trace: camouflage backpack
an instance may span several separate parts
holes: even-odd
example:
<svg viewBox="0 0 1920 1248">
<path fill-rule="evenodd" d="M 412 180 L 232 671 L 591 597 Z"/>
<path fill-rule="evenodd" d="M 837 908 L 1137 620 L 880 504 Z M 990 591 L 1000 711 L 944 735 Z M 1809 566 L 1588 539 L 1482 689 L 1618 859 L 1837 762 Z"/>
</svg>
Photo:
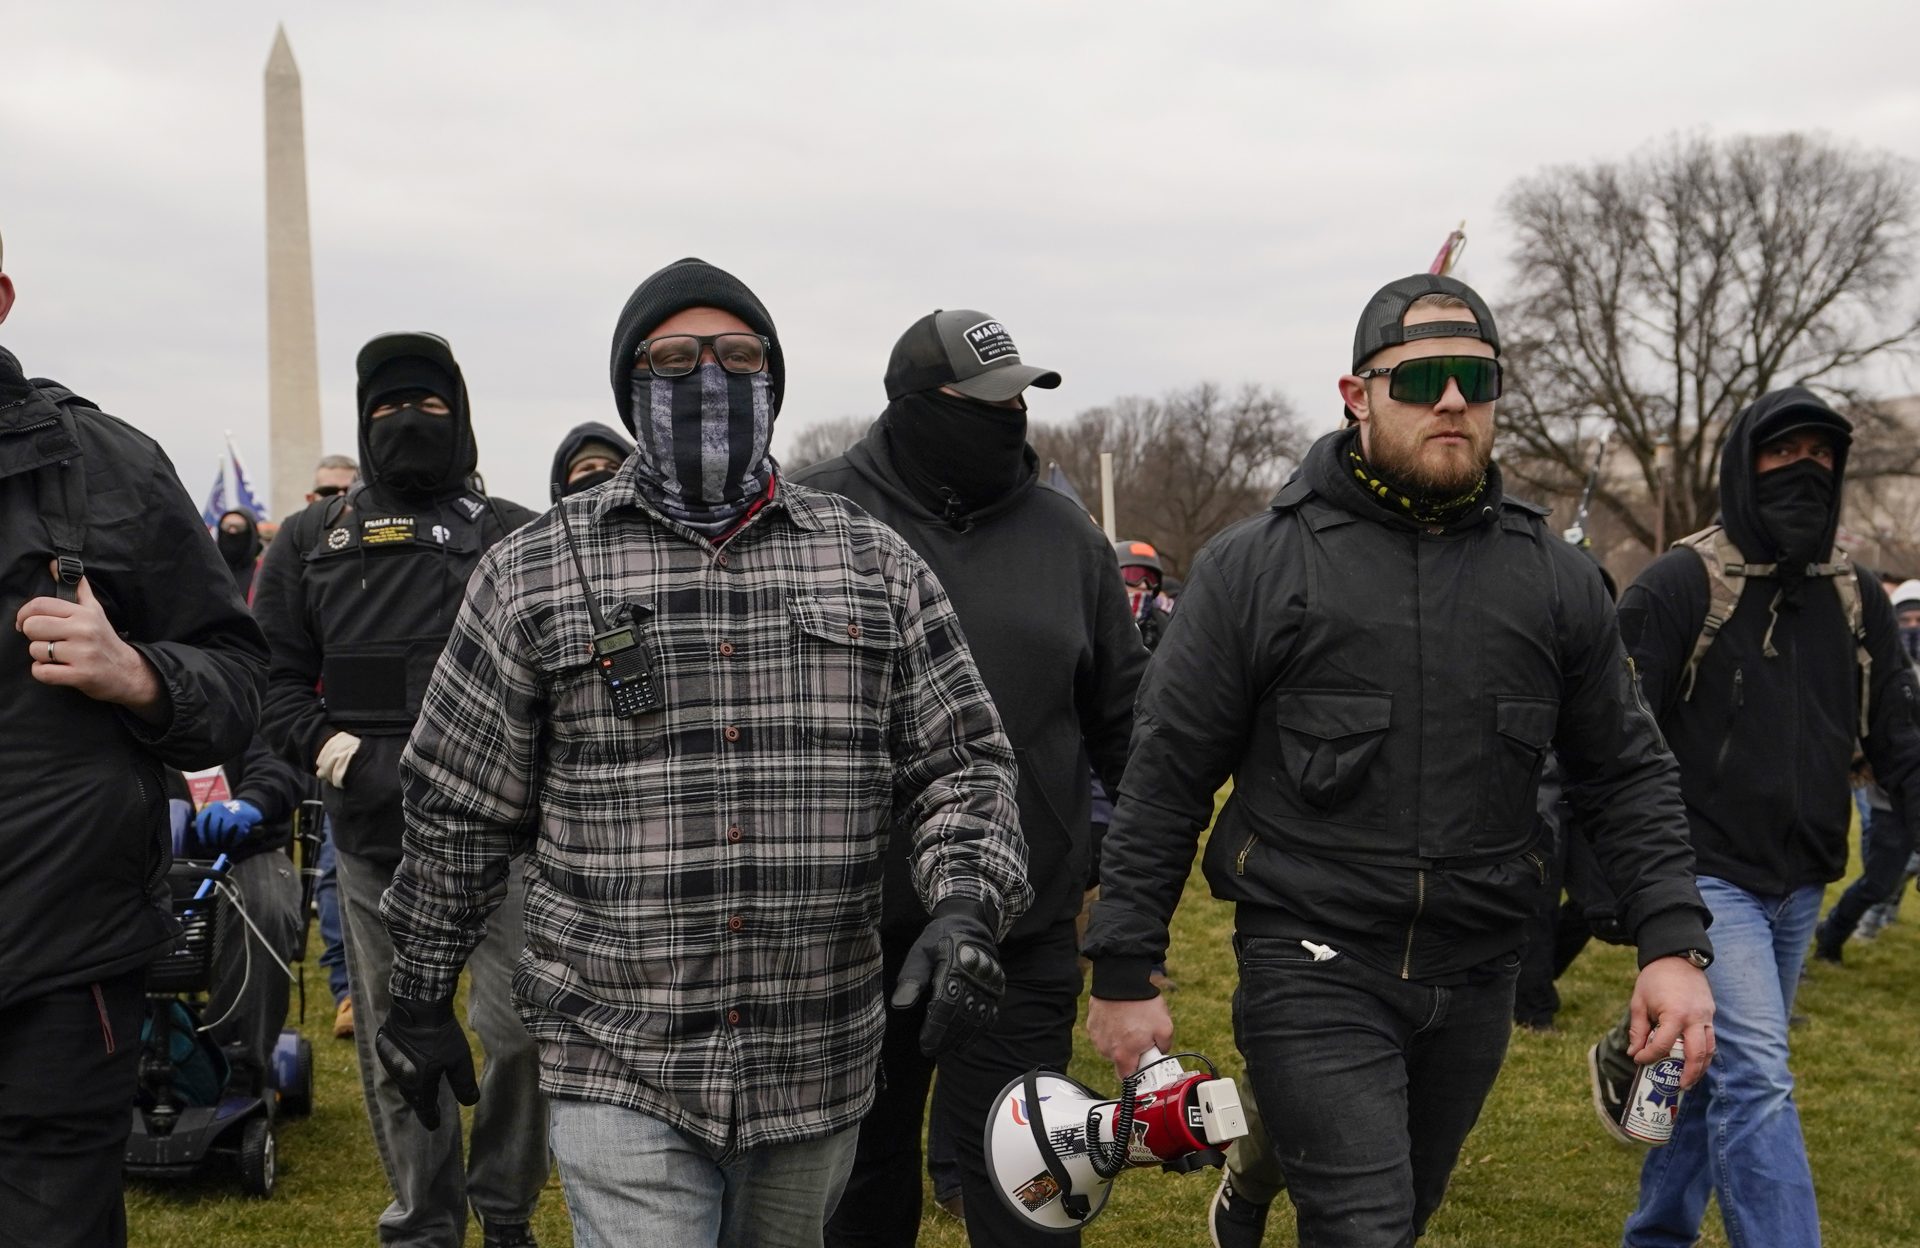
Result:
<svg viewBox="0 0 1920 1248">
<path fill-rule="evenodd" d="M 1683 700 L 1690 700 L 1699 663 L 1717 635 L 1735 613 L 1745 578 L 1775 578 L 1778 564 L 1750 563 L 1718 524 L 1675 542 L 1673 548 L 1688 547 L 1700 557 L 1708 578 L 1710 599 L 1706 617 L 1686 665 L 1682 690 Z M 1832 580 L 1855 644 L 1860 683 L 1860 738 L 1868 736 L 1872 659 L 1867 647 L 1862 598 L 1858 579 L 1848 553 L 1836 547 L 1831 551 L 1830 562 L 1808 565 L 1807 575 Z M 1770 620 L 1762 641 L 1762 654 L 1770 659 L 1778 654 L 1771 641 L 1777 619 L 1778 596 L 1769 606 Z"/>
</svg>

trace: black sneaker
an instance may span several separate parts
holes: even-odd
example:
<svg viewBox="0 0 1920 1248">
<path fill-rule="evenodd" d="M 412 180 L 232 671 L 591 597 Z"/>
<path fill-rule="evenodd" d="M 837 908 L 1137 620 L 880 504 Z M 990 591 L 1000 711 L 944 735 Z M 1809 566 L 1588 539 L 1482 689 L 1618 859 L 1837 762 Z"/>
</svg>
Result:
<svg viewBox="0 0 1920 1248">
<path fill-rule="evenodd" d="M 1265 1204 L 1256 1204 L 1235 1193 L 1229 1174 L 1224 1174 L 1209 1208 L 1209 1230 L 1213 1248 L 1257 1248 L 1262 1243 L 1270 1206 Z"/>
<path fill-rule="evenodd" d="M 1589 1048 L 1588 1061 L 1593 1106 L 1607 1133 L 1620 1143 L 1643 1148 L 1644 1143 L 1627 1134 L 1622 1125 L 1636 1072 L 1630 1057 L 1610 1046 L 1608 1036 Z"/>
<path fill-rule="evenodd" d="M 528 1223 L 495 1223 L 483 1221 L 483 1248 L 539 1248 Z"/>
</svg>

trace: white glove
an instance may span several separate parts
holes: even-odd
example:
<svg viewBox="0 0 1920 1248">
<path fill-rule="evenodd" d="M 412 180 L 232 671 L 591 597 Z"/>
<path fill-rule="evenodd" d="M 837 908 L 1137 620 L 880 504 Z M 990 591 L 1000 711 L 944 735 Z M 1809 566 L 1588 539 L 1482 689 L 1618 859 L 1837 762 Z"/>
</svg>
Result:
<svg viewBox="0 0 1920 1248">
<path fill-rule="evenodd" d="M 361 739 L 349 733 L 342 731 L 336 733 L 325 741 L 319 751 L 315 771 L 317 777 L 336 788 L 344 788 L 344 778 L 353 757 L 361 743 Z"/>
</svg>

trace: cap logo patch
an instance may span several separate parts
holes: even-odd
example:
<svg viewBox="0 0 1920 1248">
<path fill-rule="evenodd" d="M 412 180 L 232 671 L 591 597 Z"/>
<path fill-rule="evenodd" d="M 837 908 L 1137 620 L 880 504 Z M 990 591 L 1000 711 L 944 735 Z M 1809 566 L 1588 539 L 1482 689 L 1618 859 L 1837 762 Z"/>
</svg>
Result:
<svg viewBox="0 0 1920 1248">
<path fill-rule="evenodd" d="M 1018 353 L 1013 340 L 998 320 L 986 320 L 964 330 L 964 336 L 977 361 L 983 366 L 993 364 L 1008 357 L 1018 360 Z"/>
</svg>

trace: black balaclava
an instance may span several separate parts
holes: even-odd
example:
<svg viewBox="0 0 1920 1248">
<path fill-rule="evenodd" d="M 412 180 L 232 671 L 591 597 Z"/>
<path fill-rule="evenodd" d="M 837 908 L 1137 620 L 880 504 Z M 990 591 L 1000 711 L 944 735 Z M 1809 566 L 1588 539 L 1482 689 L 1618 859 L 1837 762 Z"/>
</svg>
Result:
<svg viewBox="0 0 1920 1248">
<path fill-rule="evenodd" d="M 257 526 L 252 516 L 245 511 L 229 511 L 221 516 L 222 521 L 229 515 L 239 515 L 245 522 L 245 528 L 238 532 L 229 532 L 221 527 L 216 534 L 216 541 L 222 560 L 235 580 L 243 590 L 250 585 L 255 562 L 261 551 L 262 545 Z"/>
<path fill-rule="evenodd" d="M 1851 441 L 1851 424 L 1805 388 L 1792 387 L 1764 394 L 1736 417 L 1723 448 L 1720 475 L 1722 522 L 1729 537 L 1751 562 L 1779 564 L 1782 583 L 1792 586 L 1804 578 L 1805 565 L 1824 561 L 1831 549 L 1838 524 L 1840 495 Z M 1758 449 L 1790 432 L 1815 428 L 1832 440 L 1835 461 L 1831 470 L 1809 460 L 1761 474 L 1754 463 Z"/>
<path fill-rule="evenodd" d="M 357 361 L 362 461 L 366 480 L 380 492 L 406 500 L 424 501 L 468 491 L 477 466 L 477 453 L 464 380 L 445 340 L 427 333 L 384 334 L 364 346 Z M 430 394 L 446 402 L 450 415 L 438 416 L 422 411 L 417 402 Z M 401 409 L 375 421 L 370 415 L 377 406 L 398 401 Z"/>
<path fill-rule="evenodd" d="M 892 401 L 884 412 L 884 426 L 893 458 L 915 494 L 934 511 L 951 518 L 993 503 L 1019 486 L 1033 472 L 1026 453 L 1027 413 L 935 389 L 906 394 Z"/>
<path fill-rule="evenodd" d="M 556 449 L 550 472 L 550 497 L 562 497 L 581 492 L 617 475 L 616 471 L 597 473 L 570 484 L 567 479 L 572 464 L 591 448 L 599 449 L 609 457 L 622 462 L 632 454 L 634 448 L 627 438 L 607 425 L 599 422 L 585 422 L 570 430 Z"/>
<path fill-rule="evenodd" d="M 784 358 L 775 326 L 763 304 L 736 276 L 691 256 L 655 272 L 638 286 L 622 309 L 613 336 L 609 370 L 618 412 L 636 438 L 636 451 L 622 467 L 649 505 L 711 539 L 734 527 L 767 492 L 778 469 L 768 449 L 784 390 Z M 766 367 L 759 375 L 728 374 L 715 362 L 679 378 L 658 378 L 632 367 L 637 346 L 673 314 L 694 307 L 709 307 L 731 313 L 770 343 Z"/>
</svg>

